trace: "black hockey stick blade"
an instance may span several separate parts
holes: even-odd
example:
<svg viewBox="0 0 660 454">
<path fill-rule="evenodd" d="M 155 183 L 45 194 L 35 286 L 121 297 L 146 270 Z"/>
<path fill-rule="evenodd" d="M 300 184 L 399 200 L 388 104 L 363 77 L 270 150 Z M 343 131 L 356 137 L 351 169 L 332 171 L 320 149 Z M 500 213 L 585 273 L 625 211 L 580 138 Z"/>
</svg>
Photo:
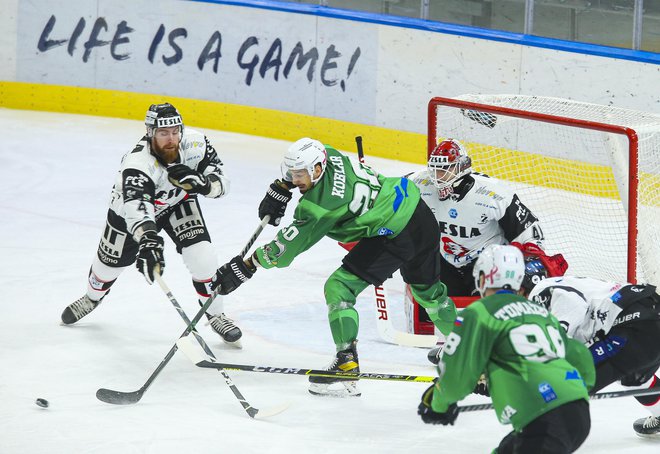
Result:
<svg viewBox="0 0 660 454">
<path fill-rule="evenodd" d="M 131 392 L 124 392 L 112 390 L 104 388 L 97 389 L 96 395 L 97 399 L 110 404 L 121 405 L 127 405 L 134 404 L 140 401 L 144 393 L 144 389 Z"/>
<path fill-rule="evenodd" d="M 492 129 L 496 126 L 497 120 L 496 116 L 487 112 L 483 112 L 474 110 L 460 109 L 462 114 L 469 119 L 487 127 Z"/>
</svg>

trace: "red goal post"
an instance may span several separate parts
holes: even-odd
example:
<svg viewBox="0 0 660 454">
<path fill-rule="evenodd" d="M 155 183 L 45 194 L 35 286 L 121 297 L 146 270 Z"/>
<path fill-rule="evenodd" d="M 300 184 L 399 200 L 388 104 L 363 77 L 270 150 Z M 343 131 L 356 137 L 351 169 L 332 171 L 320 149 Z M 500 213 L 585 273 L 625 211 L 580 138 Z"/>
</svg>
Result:
<svg viewBox="0 0 660 454">
<path fill-rule="evenodd" d="M 428 153 L 443 138 L 454 138 L 464 143 L 473 161 L 473 169 L 510 182 L 523 201 L 540 219 L 545 233 L 547 253 L 564 253 L 569 263 L 568 274 L 589 276 L 618 281 L 660 283 L 660 115 L 554 98 L 516 95 L 465 95 L 458 98 L 433 97 L 428 103 Z"/>
</svg>

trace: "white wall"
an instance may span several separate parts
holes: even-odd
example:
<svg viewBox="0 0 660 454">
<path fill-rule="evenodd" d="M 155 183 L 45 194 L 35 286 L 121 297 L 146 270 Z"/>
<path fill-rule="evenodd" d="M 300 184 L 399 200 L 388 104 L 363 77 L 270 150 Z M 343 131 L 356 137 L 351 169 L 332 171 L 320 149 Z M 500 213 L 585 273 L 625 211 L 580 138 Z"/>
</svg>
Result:
<svg viewBox="0 0 660 454">
<path fill-rule="evenodd" d="M 660 113 L 660 65 L 587 55 L 413 29 L 270 10 L 194 2 L 166 0 L 156 2 L 145 0 L 3 0 L 3 13 L 0 22 L 5 32 L 0 39 L 0 79 L 4 80 L 113 89 L 217 101 L 287 111 L 419 133 L 426 132 L 426 105 L 431 96 L 455 96 L 466 93 L 515 93 L 554 96 Z M 295 64 L 285 76 L 285 67 L 292 51 L 299 41 L 304 51 L 319 52 L 310 80 L 306 79 L 310 63 L 299 70 Z M 221 34 L 220 57 L 215 71 L 213 61 L 207 61 L 200 70 L 197 63 L 201 53 L 216 31 Z M 56 18 L 51 32 L 43 38 L 62 42 L 40 52 L 38 44 L 51 15 Z M 97 38 L 105 44 L 86 50 L 92 30 L 99 17 L 106 21 Z M 72 33 L 82 17 L 86 24 L 72 47 Z M 255 58 L 259 61 L 249 81 L 249 69 L 240 67 Z M 271 47 L 273 67 L 261 66 Z M 160 24 L 166 31 L 158 45 L 156 37 Z M 258 41 L 240 54 L 251 36 Z M 179 37 L 168 35 L 178 29 Z M 149 60 L 150 47 L 153 51 L 153 61 Z M 353 57 L 355 66 L 348 72 Z"/>
</svg>

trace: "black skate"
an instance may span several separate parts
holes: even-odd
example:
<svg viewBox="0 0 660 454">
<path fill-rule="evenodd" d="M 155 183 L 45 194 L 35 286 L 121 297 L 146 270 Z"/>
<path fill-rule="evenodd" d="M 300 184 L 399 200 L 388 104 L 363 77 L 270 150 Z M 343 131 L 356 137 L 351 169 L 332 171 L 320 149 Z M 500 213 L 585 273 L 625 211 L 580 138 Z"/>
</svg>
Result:
<svg viewBox="0 0 660 454">
<path fill-rule="evenodd" d="M 78 299 L 65 308 L 61 316 L 62 323 L 68 325 L 75 323 L 94 310 L 100 303 L 102 299 L 98 301 L 92 301 L 86 294 L 84 296 Z"/>
<path fill-rule="evenodd" d="M 324 377 L 311 376 L 309 379 L 310 383 L 309 390 L 310 394 L 337 397 L 360 396 L 361 395 L 357 387 L 357 380 L 348 378 Z M 323 370 L 331 371 L 359 373 L 359 364 L 355 340 L 348 349 L 337 352 L 335 358 L 329 366 Z M 342 386 L 331 386 L 338 384 Z"/>
<path fill-rule="evenodd" d="M 637 435 L 643 437 L 660 438 L 660 418 L 652 416 L 648 416 L 647 418 L 641 418 L 635 421 L 633 425 L 633 428 Z"/>
<path fill-rule="evenodd" d="M 206 314 L 212 329 L 221 336 L 224 342 L 237 348 L 242 348 L 240 340 L 242 336 L 242 332 L 234 323 L 234 322 L 223 313 L 213 316 Z"/>
</svg>

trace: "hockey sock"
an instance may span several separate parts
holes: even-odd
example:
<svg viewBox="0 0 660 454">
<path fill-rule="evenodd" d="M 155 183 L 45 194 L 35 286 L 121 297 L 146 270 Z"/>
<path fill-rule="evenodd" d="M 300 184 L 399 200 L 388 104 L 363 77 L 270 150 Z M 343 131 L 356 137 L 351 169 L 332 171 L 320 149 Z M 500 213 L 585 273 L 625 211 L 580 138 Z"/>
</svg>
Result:
<svg viewBox="0 0 660 454">
<path fill-rule="evenodd" d="M 656 417 L 660 417 L 660 394 L 657 395 L 641 396 L 636 397 L 636 400 L 646 407 L 650 411 L 652 415 Z M 654 375 L 648 382 L 643 385 L 646 388 L 660 388 L 660 380 L 657 375 Z"/>
<path fill-rule="evenodd" d="M 359 327 L 359 318 L 358 313 L 354 308 L 357 295 L 370 284 L 340 266 L 328 279 L 324 287 L 324 292 L 328 309 L 328 316 L 332 335 L 338 351 L 347 349 L 353 341 L 357 338 Z"/>
<path fill-rule="evenodd" d="M 457 314 L 455 305 L 452 299 L 447 296 L 447 289 L 444 283 L 438 282 L 436 284 L 428 285 L 410 284 L 411 293 L 417 302 L 425 309 L 431 320 L 441 333 L 448 335 L 456 318 Z"/>
</svg>

